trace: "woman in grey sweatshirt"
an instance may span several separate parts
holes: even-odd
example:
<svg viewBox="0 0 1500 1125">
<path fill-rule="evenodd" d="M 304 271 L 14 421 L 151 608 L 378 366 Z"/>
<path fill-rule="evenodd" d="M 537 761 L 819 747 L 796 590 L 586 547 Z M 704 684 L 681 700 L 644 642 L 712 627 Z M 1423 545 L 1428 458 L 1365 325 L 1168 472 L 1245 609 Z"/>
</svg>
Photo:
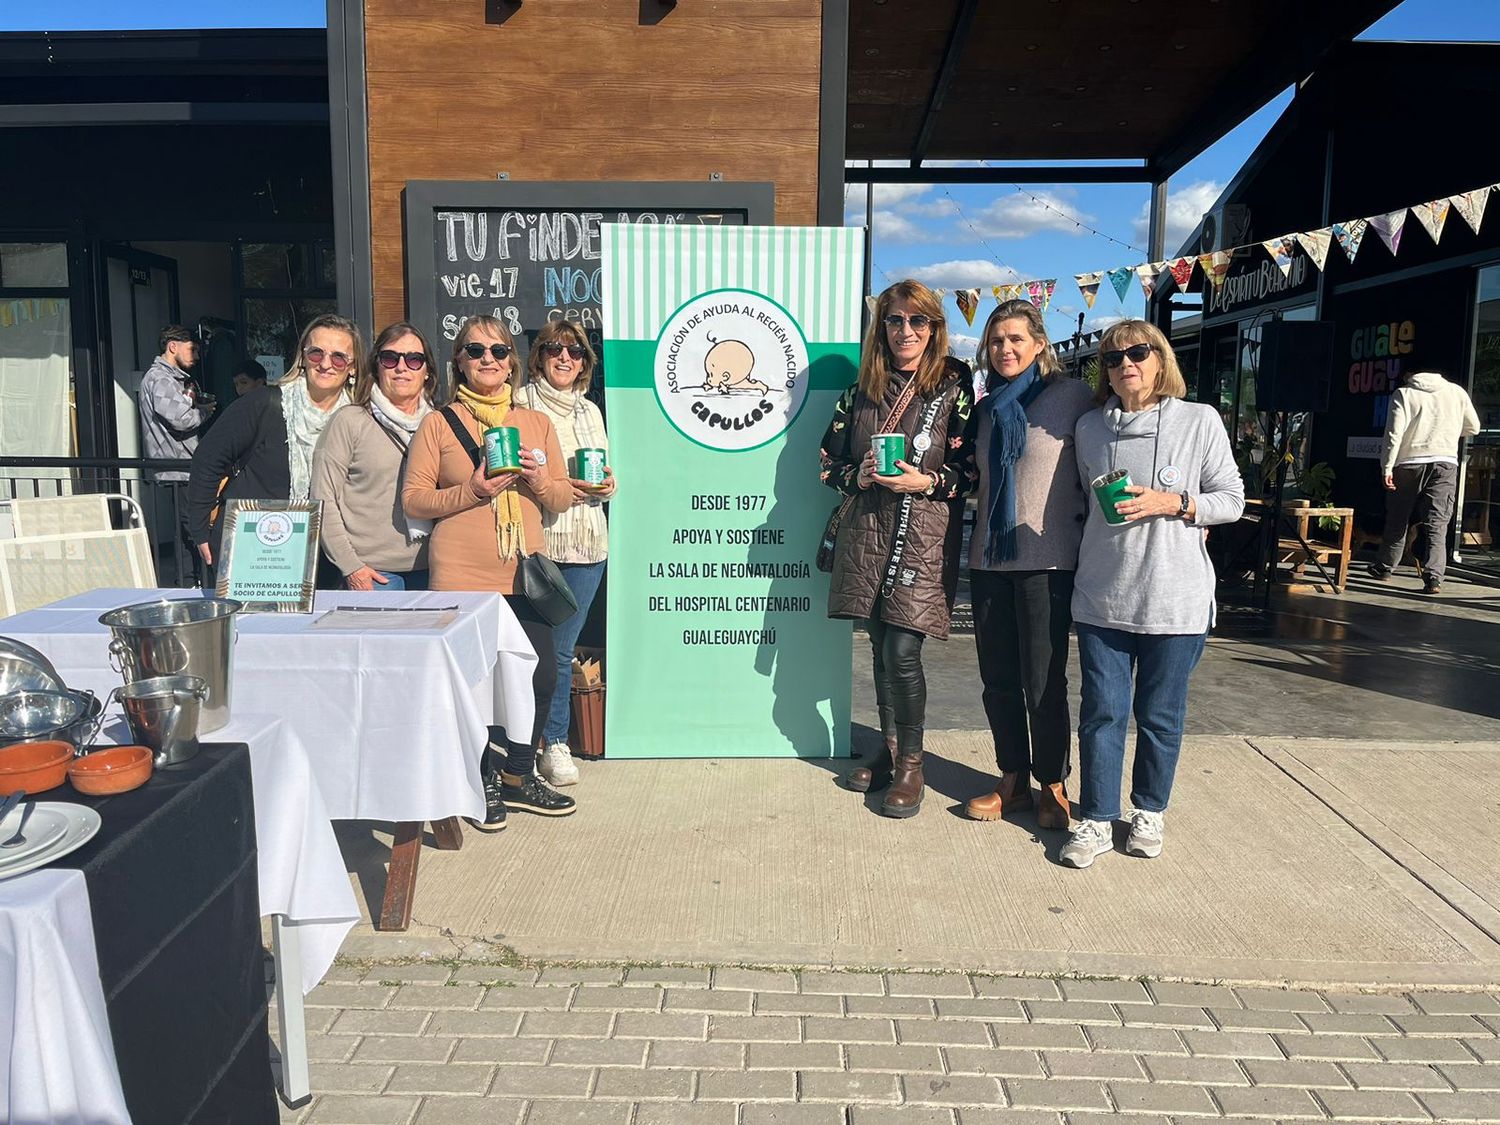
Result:
<svg viewBox="0 0 1500 1125">
<path fill-rule="evenodd" d="M 1210 405 L 1185 402 L 1186 387 L 1169 343 L 1154 325 L 1130 319 L 1112 326 L 1101 341 L 1098 355 L 1109 386 L 1101 386 L 1102 406 L 1079 419 L 1074 436 L 1081 482 L 1091 491 L 1094 480 L 1121 468 L 1131 475 L 1127 498 L 1113 503 L 1121 522 L 1109 523 L 1097 499 L 1091 503 L 1081 544 L 1072 605 L 1082 670 L 1079 746 L 1081 774 L 1079 824 L 1060 854 L 1063 864 L 1083 868 L 1113 847 L 1112 822 L 1119 817 L 1127 721 L 1134 711 L 1138 730 L 1130 799 L 1133 807 L 1127 853 L 1148 858 L 1161 854 L 1163 823 L 1180 751 L 1189 678 L 1200 657 L 1215 614 L 1215 574 L 1205 548 L 1206 527 L 1237 521 L 1244 508 L 1243 486 L 1221 418 Z"/>
</svg>

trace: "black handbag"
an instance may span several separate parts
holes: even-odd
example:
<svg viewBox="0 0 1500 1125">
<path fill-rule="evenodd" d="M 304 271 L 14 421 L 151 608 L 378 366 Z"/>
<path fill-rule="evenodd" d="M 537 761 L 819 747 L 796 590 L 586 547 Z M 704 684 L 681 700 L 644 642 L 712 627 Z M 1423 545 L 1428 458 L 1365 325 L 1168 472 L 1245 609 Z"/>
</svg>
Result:
<svg viewBox="0 0 1500 1125">
<path fill-rule="evenodd" d="M 557 565 L 545 555 L 533 552 L 521 555 L 517 568 L 516 583 L 518 590 L 542 619 L 552 626 L 557 626 L 575 614 L 578 609 L 576 598 Z M 479 447 L 450 406 L 443 409 L 442 414 L 477 470 L 483 459 Z"/>
</svg>

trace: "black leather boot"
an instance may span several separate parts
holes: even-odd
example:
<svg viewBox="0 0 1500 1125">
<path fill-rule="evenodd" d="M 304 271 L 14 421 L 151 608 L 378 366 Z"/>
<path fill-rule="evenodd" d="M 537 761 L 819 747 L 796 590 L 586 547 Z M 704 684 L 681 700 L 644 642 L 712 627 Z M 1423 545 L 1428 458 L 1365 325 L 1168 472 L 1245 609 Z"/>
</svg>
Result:
<svg viewBox="0 0 1500 1125">
<path fill-rule="evenodd" d="M 894 709 L 883 705 L 879 710 L 882 733 L 882 746 L 870 766 L 860 766 L 851 771 L 846 780 L 847 787 L 857 793 L 883 789 L 891 783 L 896 743 Z"/>
<path fill-rule="evenodd" d="M 897 726 L 897 749 L 893 781 L 882 803 L 881 814 L 903 819 L 916 815 L 920 808 L 924 792 L 923 759 L 923 727 Z"/>
</svg>

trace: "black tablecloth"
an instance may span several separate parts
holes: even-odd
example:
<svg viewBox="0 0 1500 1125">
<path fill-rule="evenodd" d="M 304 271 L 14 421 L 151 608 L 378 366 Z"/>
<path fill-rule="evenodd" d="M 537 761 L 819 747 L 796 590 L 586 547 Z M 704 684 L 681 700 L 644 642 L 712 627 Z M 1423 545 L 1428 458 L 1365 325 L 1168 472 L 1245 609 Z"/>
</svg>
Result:
<svg viewBox="0 0 1500 1125">
<path fill-rule="evenodd" d="M 64 787 L 46 796 L 93 806 L 103 822 L 95 839 L 54 865 L 82 870 L 88 886 L 101 979 L 126 1102 L 136 1125 L 278 1122 L 278 1113 L 270 1066 L 264 964 L 260 936 L 255 827 L 249 754 L 244 744 L 208 745 L 190 762 L 155 773 L 146 787 L 111 798 L 89 798 Z"/>
</svg>

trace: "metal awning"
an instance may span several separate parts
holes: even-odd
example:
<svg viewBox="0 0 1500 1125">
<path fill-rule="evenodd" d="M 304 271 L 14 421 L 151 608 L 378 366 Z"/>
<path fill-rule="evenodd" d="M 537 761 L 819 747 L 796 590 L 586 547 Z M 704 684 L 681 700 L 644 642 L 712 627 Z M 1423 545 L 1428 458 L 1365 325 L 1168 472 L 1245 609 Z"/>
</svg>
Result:
<svg viewBox="0 0 1500 1125">
<path fill-rule="evenodd" d="M 1059 180 L 1163 180 L 1277 94 L 1307 76 L 1330 49 L 1348 41 L 1398 5 L 1399 0 L 1033 0 L 1025 4 L 995 0 L 851 0 L 846 153 L 848 160 L 903 160 L 916 167 L 929 160 L 1116 161 L 1104 168 L 1058 168 Z"/>
</svg>

